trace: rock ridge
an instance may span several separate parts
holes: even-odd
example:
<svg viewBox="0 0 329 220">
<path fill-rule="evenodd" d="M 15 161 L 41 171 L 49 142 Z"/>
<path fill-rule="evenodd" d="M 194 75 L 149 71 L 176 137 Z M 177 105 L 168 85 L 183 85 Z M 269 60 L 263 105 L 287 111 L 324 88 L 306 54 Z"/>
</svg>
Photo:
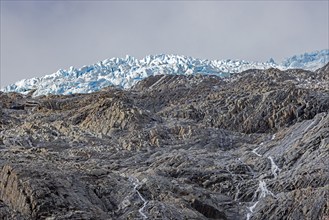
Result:
<svg viewBox="0 0 329 220">
<path fill-rule="evenodd" d="M 329 219 L 328 196 L 329 192 L 329 63 L 316 71 L 293 69 L 283 71 L 275 68 L 264 70 L 248 70 L 224 79 L 213 75 L 158 75 L 148 77 L 126 91 L 112 86 L 91 94 L 53 95 L 34 97 L 17 93 L 0 93 L 0 218 L 24 220 L 31 219 L 230 219 L 311 219 Z"/>
</svg>

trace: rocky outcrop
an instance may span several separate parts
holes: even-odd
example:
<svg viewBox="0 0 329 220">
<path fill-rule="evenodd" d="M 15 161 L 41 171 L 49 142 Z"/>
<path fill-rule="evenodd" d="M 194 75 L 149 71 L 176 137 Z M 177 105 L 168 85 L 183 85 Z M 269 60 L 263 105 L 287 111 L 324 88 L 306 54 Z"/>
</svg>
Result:
<svg viewBox="0 0 329 220">
<path fill-rule="evenodd" d="M 34 97 L 13 93 L 0 93 L 0 219 L 7 219 L 301 219 L 329 219 L 328 199 L 329 187 L 329 91 L 328 65 L 314 72 L 299 70 L 250 70 L 225 78 L 201 75 L 193 76 L 152 76 L 142 81 L 128 91 L 110 87 L 96 93 L 61 96 L 55 95 Z"/>
</svg>

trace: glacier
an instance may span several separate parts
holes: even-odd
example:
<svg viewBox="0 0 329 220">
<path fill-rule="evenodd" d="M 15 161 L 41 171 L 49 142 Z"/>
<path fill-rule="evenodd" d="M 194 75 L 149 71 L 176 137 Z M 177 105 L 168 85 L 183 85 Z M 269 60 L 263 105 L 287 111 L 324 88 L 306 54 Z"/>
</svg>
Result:
<svg viewBox="0 0 329 220">
<path fill-rule="evenodd" d="M 277 68 L 283 70 L 294 68 L 299 68 L 313 71 L 325 65 L 329 60 L 329 49 L 318 51 L 296 55 L 286 59 L 280 64 L 275 63 L 272 58 L 267 62 L 259 62 L 240 60 L 233 60 L 229 59 L 223 60 L 211 60 L 199 59 L 186 56 L 161 54 L 147 56 L 140 60 L 128 55 L 124 58 L 113 58 L 104 60 L 92 65 L 84 66 L 80 68 L 71 67 L 67 70 L 61 69 L 54 73 L 43 77 L 37 77 L 29 79 L 24 79 L 0 89 L 4 92 L 17 92 L 25 94 L 33 91 L 33 96 L 37 96 L 51 94 L 60 94 L 89 93 L 97 91 L 108 86 L 117 86 L 126 89 L 131 87 L 141 80 L 149 76 L 164 74 L 187 75 L 194 75 L 199 74 L 214 75 L 224 77 L 250 69 L 262 69 Z"/>
</svg>

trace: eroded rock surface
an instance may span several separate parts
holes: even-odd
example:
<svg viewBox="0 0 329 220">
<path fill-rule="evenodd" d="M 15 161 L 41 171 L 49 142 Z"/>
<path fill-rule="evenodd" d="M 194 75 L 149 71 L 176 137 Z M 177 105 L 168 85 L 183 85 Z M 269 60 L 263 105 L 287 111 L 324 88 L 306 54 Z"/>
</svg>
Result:
<svg viewBox="0 0 329 220">
<path fill-rule="evenodd" d="M 110 87 L 96 93 L 61 96 L 55 95 L 35 97 L 13 93 L 0 93 L 0 219 L 174 219 L 329 219 L 329 64 L 314 72 L 299 70 L 249 70 L 228 78 L 220 78 L 213 76 L 155 76 L 145 79 L 128 91 Z"/>
</svg>

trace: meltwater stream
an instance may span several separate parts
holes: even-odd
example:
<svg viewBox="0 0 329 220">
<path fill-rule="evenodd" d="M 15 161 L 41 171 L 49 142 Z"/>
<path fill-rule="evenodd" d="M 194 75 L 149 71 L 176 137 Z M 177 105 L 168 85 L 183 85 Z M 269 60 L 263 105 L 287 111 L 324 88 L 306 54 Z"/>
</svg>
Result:
<svg viewBox="0 0 329 220">
<path fill-rule="evenodd" d="M 274 177 L 275 179 L 281 171 L 281 169 L 275 164 L 274 159 L 270 156 L 268 156 L 268 158 L 271 162 L 271 171 Z"/>
<path fill-rule="evenodd" d="M 133 183 L 134 187 L 134 190 L 142 201 L 143 201 L 143 205 L 139 210 L 139 212 L 143 219 L 147 219 L 148 218 L 144 212 L 144 210 L 148 202 L 141 194 L 137 188 L 140 186 L 140 183 L 138 179 L 132 176 L 130 176 L 129 179 L 130 182 Z"/>
<path fill-rule="evenodd" d="M 253 196 L 252 202 L 254 202 L 251 206 L 247 207 L 248 211 L 246 218 L 248 220 L 250 220 L 254 212 L 254 210 L 259 202 L 260 199 L 265 197 L 269 195 L 275 197 L 275 195 L 268 189 L 265 181 L 260 179 L 258 187 Z M 270 156 L 266 157 L 270 160 L 271 164 L 271 171 L 275 179 L 277 177 L 281 171 L 281 170 L 276 164 L 272 156 Z M 259 157 L 260 157 L 264 156 L 258 153 L 257 152 L 257 151 L 259 147 L 258 147 L 251 151 L 253 153 Z M 275 135 L 273 135 L 272 140 L 275 138 Z M 263 145 L 263 143 L 260 144 Z M 257 200 L 257 201 L 254 200 L 258 199 Z"/>
<path fill-rule="evenodd" d="M 253 153 L 259 157 L 263 156 L 257 152 L 257 151 L 259 147 L 258 147 L 254 149 L 253 148 L 252 153 Z"/>
<path fill-rule="evenodd" d="M 268 195 L 275 197 L 275 195 L 269 190 L 268 189 L 265 181 L 260 179 L 258 187 L 254 194 L 252 201 L 254 201 L 256 198 L 257 200 L 252 206 L 248 207 L 249 213 L 247 213 L 247 220 L 250 220 L 251 217 L 254 212 L 254 210 L 258 203 L 261 198 L 265 198 Z"/>
</svg>

